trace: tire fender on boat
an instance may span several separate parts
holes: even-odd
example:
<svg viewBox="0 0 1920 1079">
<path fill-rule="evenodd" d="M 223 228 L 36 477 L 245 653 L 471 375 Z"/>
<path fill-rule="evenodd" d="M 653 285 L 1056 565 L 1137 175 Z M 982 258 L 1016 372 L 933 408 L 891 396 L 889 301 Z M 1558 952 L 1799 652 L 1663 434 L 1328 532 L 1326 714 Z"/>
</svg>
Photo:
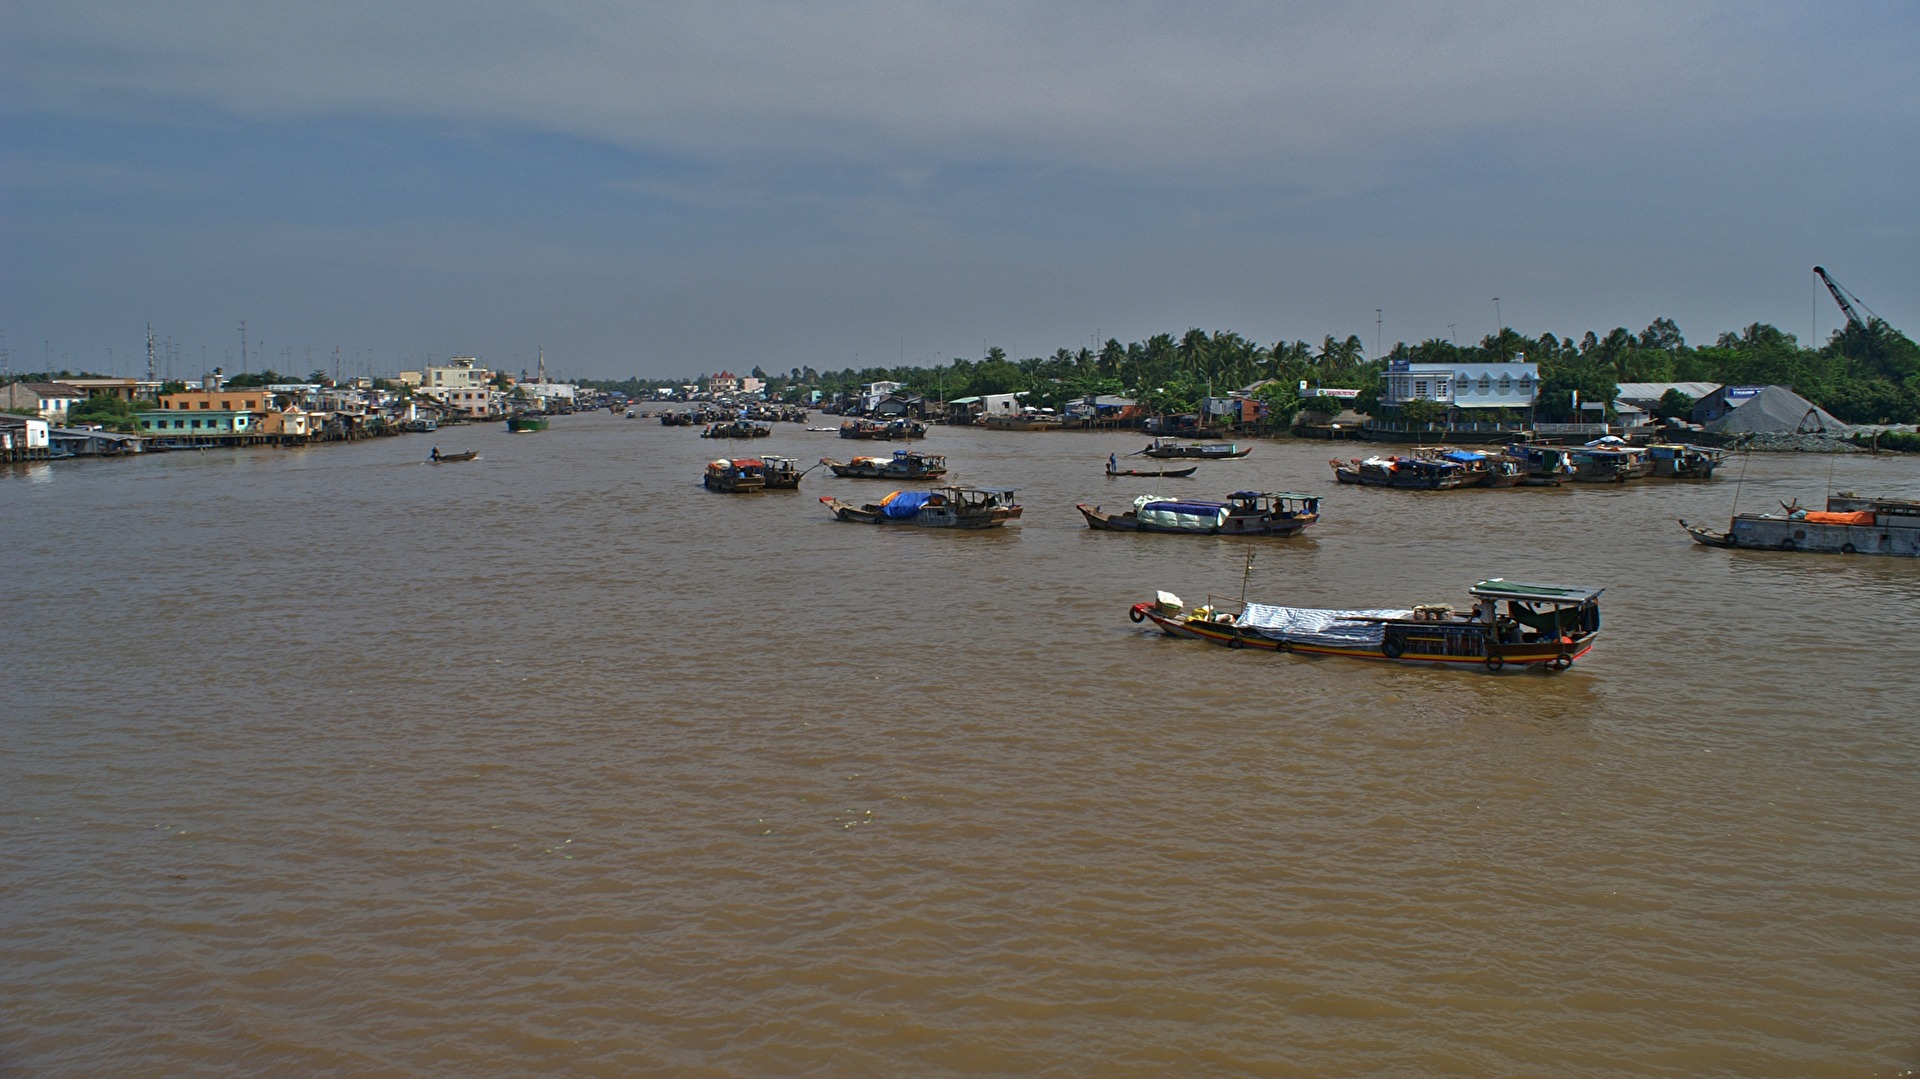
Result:
<svg viewBox="0 0 1920 1079">
<path fill-rule="evenodd" d="M 1129 616 L 1130 620 L 1136 624 L 1141 623 L 1145 620 L 1146 615 L 1142 605 L 1136 604 L 1130 609 Z"/>
<path fill-rule="evenodd" d="M 1484 664 L 1486 668 L 1489 672 L 1498 672 L 1504 667 L 1504 658 L 1496 654 L 1490 654 L 1485 657 Z"/>
<path fill-rule="evenodd" d="M 1391 637 L 1384 637 L 1381 646 L 1381 652 L 1384 657 L 1390 659 L 1396 659 L 1400 658 L 1404 650 L 1401 642 Z"/>
<path fill-rule="evenodd" d="M 1565 671 L 1573 665 L 1574 659 L 1570 653 L 1562 652 L 1547 662 L 1547 669 L 1556 672 Z"/>
</svg>

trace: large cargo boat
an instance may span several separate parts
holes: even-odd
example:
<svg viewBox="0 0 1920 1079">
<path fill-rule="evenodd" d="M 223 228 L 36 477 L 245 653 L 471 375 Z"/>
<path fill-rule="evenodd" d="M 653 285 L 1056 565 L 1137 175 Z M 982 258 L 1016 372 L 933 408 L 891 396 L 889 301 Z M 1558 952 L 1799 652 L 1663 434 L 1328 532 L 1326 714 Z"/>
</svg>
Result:
<svg viewBox="0 0 1920 1079">
<path fill-rule="evenodd" d="M 999 527 L 1021 516 L 1023 508 L 1013 501 L 1014 489 L 947 486 L 927 491 L 894 491 L 878 502 L 855 506 L 832 496 L 821 496 L 820 501 L 841 521 L 886 525 L 908 525 L 922 527 L 976 529 Z"/>
<path fill-rule="evenodd" d="M 1238 491 L 1221 501 L 1190 499 L 1171 499 L 1150 495 L 1137 497 L 1129 509 L 1120 513 L 1105 512 L 1100 506 L 1076 505 L 1092 530 L 1285 537 L 1295 535 L 1318 520 L 1320 498 L 1303 494 Z"/>
<path fill-rule="evenodd" d="M 1783 505 L 1781 513 L 1735 514 L 1726 532 L 1718 532 L 1680 520 L 1680 524 L 1696 542 L 1713 547 L 1920 557 L 1920 501 L 1863 497 L 1847 492 L 1828 497 L 1826 511 L 1809 511 L 1794 505 Z"/>
<path fill-rule="evenodd" d="M 1590 651 L 1601 627 L 1598 600 L 1602 590 L 1491 579 L 1471 587 L 1472 605 L 1464 616 L 1445 604 L 1420 605 L 1409 609 L 1333 609 L 1289 607 L 1241 601 L 1234 610 L 1232 602 L 1211 597 L 1206 604 L 1189 612 L 1178 597 L 1161 591 L 1154 602 L 1133 604 L 1128 615 L 1136 624 L 1149 621 L 1168 634 L 1228 647 L 1458 666 L 1480 666 L 1491 672 L 1528 667 L 1563 672 Z"/>
</svg>

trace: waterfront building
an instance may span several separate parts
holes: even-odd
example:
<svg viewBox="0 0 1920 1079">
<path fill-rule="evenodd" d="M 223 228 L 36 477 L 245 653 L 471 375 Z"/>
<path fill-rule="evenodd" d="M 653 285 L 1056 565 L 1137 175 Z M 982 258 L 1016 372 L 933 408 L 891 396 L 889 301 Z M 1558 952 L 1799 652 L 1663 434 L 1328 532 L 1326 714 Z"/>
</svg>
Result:
<svg viewBox="0 0 1920 1079">
<path fill-rule="evenodd" d="M 106 396 L 115 396 L 131 402 L 143 396 L 142 390 L 144 385 L 141 381 L 133 378 L 74 378 L 64 380 L 62 384 L 72 386 L 86 393 L 89 397 Z"/>
<path fill-rule="evenodd" d="M 0 413 L 0 460 L 9 462 L 42 459 L 50 454 L 50 422 L 43 418 Z"/>
<path fill-rule="evenodd" d="M 1538 364 L 1529 362 L 1465 364 L 1422 363 L 1394 359 L 1383 376 L 1385 381 L 1380 398 L 1382 406 L 1397 408 L 1413 401 L 1430 401 L 1458 410 L 1529 409 L 1534 405 L 1538 387 Z"/>
<path fill-rule="evenodd" d="M 88 398 L 87 391 L 65 382 L 14 382 L 0 388 L 0 410 L 31 409 L 42 419 L 54 424 L 66 424 L 68 410 Z"/>
</svg>

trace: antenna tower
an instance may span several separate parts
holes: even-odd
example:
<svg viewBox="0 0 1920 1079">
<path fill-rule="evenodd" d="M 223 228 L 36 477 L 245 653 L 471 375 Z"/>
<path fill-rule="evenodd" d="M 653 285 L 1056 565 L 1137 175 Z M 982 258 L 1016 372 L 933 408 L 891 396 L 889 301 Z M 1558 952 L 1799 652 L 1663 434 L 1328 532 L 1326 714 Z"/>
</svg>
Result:
<svg viewBox="0 0 1920 1079">
<path fill-rule="evenodd" d="M 155 336 L 150 322 L 146 325 L 147 353 L 147 381 L 152 382 L 156 380 L 156 369 Z"/>
<path fill-rule="evenodd" d="M 246 320 L 240 320 L 239 327 L 242 348 L 241 353 L 241 365 L 243 374 L 248 373 L 248 353 L 246 329 Z"/>
</svg>

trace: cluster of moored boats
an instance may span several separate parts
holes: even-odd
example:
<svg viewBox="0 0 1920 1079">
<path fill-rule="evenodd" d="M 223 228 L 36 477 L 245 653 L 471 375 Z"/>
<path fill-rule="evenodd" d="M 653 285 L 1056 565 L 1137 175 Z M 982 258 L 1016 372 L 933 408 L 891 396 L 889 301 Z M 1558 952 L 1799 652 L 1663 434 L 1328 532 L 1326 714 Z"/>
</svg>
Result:
<svg viewBox="0 0 1920 1079">
<path fill-rule="evenodd" d="M 1475 487 L 1555 486 L 1568 482 L 1618 483 L 1649 476 L 1683 479 L 1710 479 L 1722 456 L 1714 449 L 1682 444 L 1632 445 L 1611 436 L 1576 448 L 1542 443 L 1515 443 L 1496 450 L 1444 446 L 1416 447 L 1407 453 L 1330 461 L 1337 481 L 1348 484 L 1430 490 Z"/>
<path fill-rule="evenodd" d="M 1590 652 L 1600 630 L 1599 589 L 1495 579 L 1474 584 L 1463 609 L 1437 603 L 1401 609 L 1299 608 L 1215 597 L 1192 609 L 1167 591 L 1130 608 L 1130 618 L 1174 636 L 1226 647 L 1480 668 L 1490 672 L 1525 670 L 1564 671 Z M 1332 462 L 1337 480 L 1349 484 L 1426 489 L 1621 482 L 1646 476 L 1709 479 L 1721 458 L 1717 451 L 1688 445 L 1631 446 L 1615 439 L 1574 447 L 1519 442 L 1496 450 L 1420 446 L 1407 454 Z M 1712 546 L 1920 556 L 1920 502 L 1850 496 L 1833 496 L 1824 512 L 1783 505 L 1783 514 L 1738 514 L 1724 533 L 1680 522 L 1695 541 Z M 1320 519 L 1321 498 L 1304 493 L 1238 490 L 1218 499 L 1141 494 L 1116 511 L 1083 503 L 1075 507 L 1093 530 L 1277 538 L 1297 536 Z M 1020 519 L 1023 511 L 1012 488 L 944 484 L 922 490 L 898 489 L 872 502 L 823 496 L 818 500 L 840 521 L 931 528 L 988 529 Z M 1252 450 L 1234 443 L 1185 441 L 1162 436 L 1126 458 L 1146 457 L 1153 467 L 1123 467 L 1120 455 L 1109 456 L 1104 472 L 1112 478 L 1189 478 L 1203 462 L 1245 458 Z M 948 472 L 945 456 L 901 448 L 890 455 L 819 460 L 840 478 L 902 481 L 939 480 Z M 762 457 L 714 460 L 707 468 L 707 486 L 723 492 L 798 488 L 804 473 L 791 458 Z"/>
</svg>

